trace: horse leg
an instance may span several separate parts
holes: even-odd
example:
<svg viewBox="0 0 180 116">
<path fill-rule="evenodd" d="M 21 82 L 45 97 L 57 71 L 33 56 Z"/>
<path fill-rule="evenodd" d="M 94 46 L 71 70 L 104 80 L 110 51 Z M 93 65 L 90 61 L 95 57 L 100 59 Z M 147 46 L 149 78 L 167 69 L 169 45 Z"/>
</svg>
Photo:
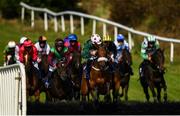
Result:
<svg viewBox="0 0 180 116">
<path fill-rule="evenodd" d="M 125 101 L 128 101 L 128 91 L 129 85 L 128 83 L 125 87 Z"/>
<path fill-rule="evenodd" d="M 153 96 L 154 102 L 157 102 L 157 99 L 156 94 L 154 89 L 154 85 L 151 83 L 150 82 L 149 86 Z"/>
<path fill-rule="evenodd" d="M 39 102 L 40 96 L 40 90 L 38 90 L 40 89 L 36 90 L 34 96 L 35 94 L 35 101 L 38 102 Z"/>
<path fill-rule="evenodd" d="M 162 78 L 162 85 L 164 92 L 164 100 L 166 103 L 167 99 L 167 88 L 166 83 L 164 79 L 164 75 Z"/>
<path fill-rule="evenodd" d="M 160 84 L 157 88 L 157 96 L 158 102 L 161 102 L 161 89 Z"/>
<path fill-rule="evenodd" d="M 164 90 L 164 102 L 167 102 L 167 87 L 165 85 Z"/>
<path fill-rule="evenodd" d="M 107 90 L 107 94 L 105 96 L 105 101 L 107 102 L 111 102 L 110 89 L 110 83 L 107 82 L 106 84 Z"/>
<path fill-rule="evenodd" d="M 147 102 L 149 102 L 150 96 L 149 97 L 148 87 L 147 80 L 146 82 L 145 77 L 140 77 L 140 81 L 141 85 L 143 88 L 143 90 L 145 94 Z"/>
<path fill-rule="evenodd" d="M 113 91 L 113 101 L 115 102 L 120 100 L 119 96 L 120 82 L 121 81 L 117 81 L 114 86 Z"/>
</svg>

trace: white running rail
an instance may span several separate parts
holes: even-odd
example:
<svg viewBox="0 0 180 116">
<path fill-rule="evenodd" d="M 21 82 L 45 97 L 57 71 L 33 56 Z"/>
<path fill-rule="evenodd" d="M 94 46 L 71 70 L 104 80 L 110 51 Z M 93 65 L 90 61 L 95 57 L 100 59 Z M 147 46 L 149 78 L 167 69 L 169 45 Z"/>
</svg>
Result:
<svg viewBox="0 0 180 116">
<path fill-rule="evenodd" d="M 26 115 L 26 107 L 27 109 L 26 102 L 26 83 L 25 72 L 23 64 L 16 64 L 12 65 L 9 65 L 4 67 L 0 67 L 0 115 Z"/>
<path fill-rule="evenodd" d="M 144 32 L 138 31 L 118 23 L 94 16 L 86 14 L 73 11 L 68 11 L 60 12 L 56 13 L 46 8 L 42 8 L 34 7 L 28 5 L 22 2 L 20 2 L 21 7 L 22 5 L 21 14 L 21 18 L 22 22 L 24 21 L 25 13 L 25 8 L 31 10 L 31 26 L 33 29 L 34 25 L 34 11 L 43 12 L 44 14 L 44 28 L 46 32 L 48 29 L 48 17 L 46 16 L 50 15 L 54 17 L 54 29 L 56 33 L 58 30 L 58 26 L 57 17 L 61 16 L 61 27 L 63 32 L 65 32 L 65 26 L 64 15 L 70 15 L 70 32 L 73 33 L 74 33 L 74 28 L 75 30 L 73 23 L 73 16 L 78 16 L 80 17 L 81 27 L 81 34 L 84 35 L 84 18 L 92 19 L 93 20 L 92 33 L 96 33 L 96 25 L 97 21 L 102 22 L 103 24 L 103 34 L 104 36 L 107 32 L 107 24 L 110 25 L 114 26 L 114 38 L 116 38 L 118 33 L 118 28 L 125 30 L 128 32 L 128 36 L 129 46 L 131 50 L 134 45 L 133 38 L 132 39 L 132 34 L 134 34 L 142 36 L 147 36 L 151 35 L 151 34 Z M 168 42 L 170 43 L 170 61 L 173 62 L 174 54 L 174 43 L 180 43 L 180 40 L 171 38 L 162 37 L 155 35 L 154 35 L 157 39 L 161 41 Z"/>
</svg>

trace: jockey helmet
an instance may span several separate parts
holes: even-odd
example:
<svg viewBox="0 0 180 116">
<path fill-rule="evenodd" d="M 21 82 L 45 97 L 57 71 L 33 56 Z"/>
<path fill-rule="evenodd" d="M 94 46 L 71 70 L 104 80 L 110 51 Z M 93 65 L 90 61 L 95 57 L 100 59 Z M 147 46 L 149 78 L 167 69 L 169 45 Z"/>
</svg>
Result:
<svg viewBox="0 0 180 116">
<path fill-rule="evenodd" d="M 156 40 L 157 39 L 153 36 L 151 35 L 147 37 L 148 45 L 152 46 L 151 45 L 153 46 L 155 44 Z"/>
<path fill-rule="evenodd" d="M 8 48 L 15 48 L 16 46 L 16 45 L 15 41 L 9 41 L 8 44 Z"/>
<path fill-rule="evenodd" d="M 23 44 L 24 42 L 25 41 L 29 38 L 25 37 L 21 37 L 20 40 L 20 44 Z"/>
<path fill-rule="evenodd" d="M 70 34 L 68 37 L 69 41 L 77 41 L 78 39 L 76 35 L 77 34 Z"/>
<path fill-rule="evenodd" d="M 112 41 L 111 37 L 108 35 L 104 35 L 103 37 L 103 41 Z"/>
<path fill-rule="evenodd" d="M 25 46 L 23 47 L 31 47 L 33 44 L 31 40 L 26 40 L 28 41 L 25 41 L 23 45 Z"/>
<path fill-rule="evenodd" d="M 43 42 L 47 40 L 48 39 L 44 36 L 40 36 L 39 38 L 39 42 Z"/>
<path fill-rule="evenodd" d="M 91 39 L 92 44 L 96 44 L 95 43 L 99 45 L 99 44 L 103 43 L 101 41 L 101 37 L 97 34 L 92 34 Z"/>
<path fill-rule="evenodd" d="M 64 47 L 64 41 L 62 39 L 58 38 L 55 40 L 55 47 Z"/>
<path fill-rule="evenodd" d="M 118 34 L 117 37 L 117 41 L 122 42 L 123 42 L 125 37 L 121 34 Z"/>
<path fill-rule="evenodd" d="M 153 36 L 151 35 L 147 37 L 148 42 L 155 42 L 156 40 L 157 39 Z"/>
</svg>

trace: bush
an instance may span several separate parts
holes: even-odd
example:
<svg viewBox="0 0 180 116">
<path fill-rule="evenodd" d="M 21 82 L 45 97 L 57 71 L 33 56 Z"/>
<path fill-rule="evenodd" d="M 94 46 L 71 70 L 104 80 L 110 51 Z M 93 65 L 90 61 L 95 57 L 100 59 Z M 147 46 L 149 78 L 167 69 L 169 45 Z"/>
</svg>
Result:
<svg viewBox="0 0 180 116">
<path fill-rule="evenodd" d="M 45 7 L 57 12 L 66 10 L 81 10 L 77 7 L 76 3 L 77 5 L 78 0 L 1 0 L 0 3 L 0 8 L 1 14 L 3 18 L 7 18 L 7 19 L 19 17 L 19 15 L 21 12 L 21 8 L 19 4 L 22 1 L 30 5 L 38 7 Z"/>
</svg>

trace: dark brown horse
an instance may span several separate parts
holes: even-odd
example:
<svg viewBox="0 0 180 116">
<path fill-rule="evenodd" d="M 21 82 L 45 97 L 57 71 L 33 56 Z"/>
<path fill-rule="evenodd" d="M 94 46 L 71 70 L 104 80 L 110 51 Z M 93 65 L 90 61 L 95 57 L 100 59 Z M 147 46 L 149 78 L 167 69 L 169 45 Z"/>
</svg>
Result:
<svg viewBox="0 0 180 116">
<path fill-rule="evenodd" d="M 80 84 L 81 80 L 81 73 L 82 69 L 81 62 L 81 54 L 78 52 L 74 51 L 72 54 L 71 52 L 69 56 L 71 60 L 71 61 L 68 66 L 70 76 L 71 82 L 72 80 L 73 92 L 73 96 L 75 99 L 76 100 L 80 100 L 80 90 L 81 82 Z"/>
<path fill-rule="evenodd" d="M 164 55 L 164 51 L 160 49 L 157 49 L 157 50 L 150 53 L 149 54 L 151 58 L 151 62 L 150 62 L 146 65 L 144 67 L 144 77 L 140 77 L 141 84 L 143 88 L 144 92 L 146 96 L 147 101 L 149 101 L 150 97 L 148 91 L 148 87 L 149 87 L 152 93 L 154 100 L 155 103 L 158 99 L 159 103 L 161 100 L 161 90 L 163 87 L 164 91 L 164 101 L 167 101 L 167 90 L 166 92 L 167 87 L 164 79 L 164 75 L 165 71 L 164 64 L 165 59 Z M 155 92 L 155 88 L 157 89 L 157 93 Z"/>
<path fill-rule="evenodd" d="M 15 59 L 15 55 L 10 55 L 10 54 L 6 56 L 6 65 L 16 64 L 14 63 L 16 63 Z"/>
<path fill-rule="evenodd" d="M 49 101 L 50 99 L 50 101 L 58 99 L 59 100 L 64 100 L 62 99 L 71 100 L 72 98 L 72 84 L 70 79 L 70 75 L 69 75 L 66 61 L 59 61 L 56 71 L 55 69 L 50 80 L 50 86 L 51 86 L 47 91 L 47 96 Z"/>
<path fill-rule="evenodd" d="M 121 96 L 125 95 L 125 99 L 127 102 L 128 98 L 128 90 L 129 86 L 130 74 L 130 66 L 132 62 L 132 58 L 131 55 L 128 50 L 124 49 L 123 48 L 122 53 L 121 55 L 118 55 L 118 62 L 116 66 L 114 78 L 114 83 L 113 98 L 114 101 L 118 101 L 121 99 L 118 97 L 123 97 Z M 123 93 L 119 93 L 120 87 L 122 92 Z"/>
<path fill-rule="evenodd" d="M 89 79 L 90 87 L 90 92 L 92 96 L 95 101 L 99 101 L 99 96 L 100 94 L 105 95 L 105 101 L 110 102 L 111 100 L 110 94 L 110 90 L 112 87 L 113 74 L 112 73 L 110 70 L 109 63 L 110 65 L 108 58 L 107 60 L 107 55 L 108 55 L 105 47 L 104 46 L 100 46 L 98 47 L 97 56 L 97 60 L 95 60 L 92 64 L 92 65 L 90 73 L 90 81 Z M 95 91 L 95 95 L 94 93 Z"/>
<path fill-rule="evenodd" d="M 28 52 L 27 51 L 24 55 L 24 60 L 26 61 L 24 61 L 26 76 L 26 83 L 27 93 L 27 97 L 33 96 L 33 95 L 35 96 L 35 100 L 38 101 L 39 101 L 40 97 L 39 83 L 40 81 L 38 76 L 38 72 L 36 71 L 38 71 L 34 66 L 32 62 L 32 58 Z"/>
</svg>

